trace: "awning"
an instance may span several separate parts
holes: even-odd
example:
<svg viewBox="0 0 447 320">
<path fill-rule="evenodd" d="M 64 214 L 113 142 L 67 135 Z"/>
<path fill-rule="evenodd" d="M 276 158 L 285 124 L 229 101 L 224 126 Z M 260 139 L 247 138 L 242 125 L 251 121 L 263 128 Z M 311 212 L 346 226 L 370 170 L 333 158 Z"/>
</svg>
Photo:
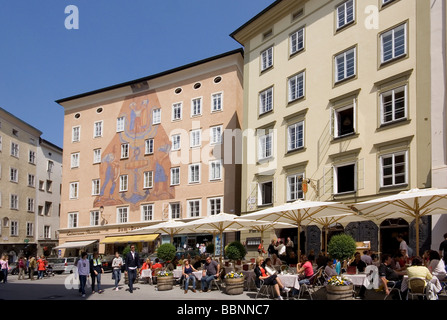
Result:
<svg viewBox="0 0 447 320">
<path fill-rule="evenodd" d="M 139 235 L 123 236 L 107 237 L 99 243 L 105 244 L 120 243 L 145 242 L 151 242 L 155 240 L 159 235 L 157 234 L 146 234 L 144 235 Z"/>
<path fill-rule="evenodd" d="M 85 247 L 97 241 L 98 240 L 91 240 L 89 241 L 83 241 L 71 242 L 67 242 L 59 246 L 52 248 L 55 249 L 59 249 L 76 248 L 80 248 Z"/>
</svg>

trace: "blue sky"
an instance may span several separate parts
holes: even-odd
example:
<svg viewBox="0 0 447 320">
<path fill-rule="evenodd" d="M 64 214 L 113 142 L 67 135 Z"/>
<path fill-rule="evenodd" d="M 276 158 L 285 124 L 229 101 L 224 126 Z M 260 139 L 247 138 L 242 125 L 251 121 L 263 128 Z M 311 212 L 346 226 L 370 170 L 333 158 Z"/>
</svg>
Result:
<svg viewBox="0 0 447 320">
<path fill-rule="evenodd" d="M 56 100 L 151 75 L 242 47 L 228 35 L 275 1 L 273 0 L 227 0 L 223 1 L 207 0 L 167 0 L 163 1 L 147 0 L 124 1 L 120 0 L 47 0 L 43 1 L 15 0 L 0 3 L 0 107 L 8 111 L 43 132 L 42 137 L 59 146 L 63 147 L 63 108 L 57 104 Z M 79 10 L 79 30 L 69 30 L 65 28 L 65 20 L 70 15 L 65 13 L 65 7 L 75 5 Z"/>
</svg>

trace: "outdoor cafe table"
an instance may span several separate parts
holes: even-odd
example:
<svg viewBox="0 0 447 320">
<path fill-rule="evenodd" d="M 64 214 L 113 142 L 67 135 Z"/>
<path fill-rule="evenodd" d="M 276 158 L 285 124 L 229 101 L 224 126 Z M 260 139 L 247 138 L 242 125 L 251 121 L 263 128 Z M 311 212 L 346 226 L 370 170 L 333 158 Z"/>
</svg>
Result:
<svg viewBox="0 0 447 320">
<path fill-rule="evenodd" d="M 173 271 L 173 277 L 178 279 L 179 277 L 180 279 L 183 273 L 182 269 L 176 269 L 174 270 Z M 195 271 L 193 273 L 197 280 L 201 280 L 202 276 L 202 271 Z"/>
<path fill-rule="evenodd" d="M 299 279 L 299 275 L 297 274 L 279 274 L 279 272 L 277 277 L 278 277 L 284 286 L 290 288 L 294 288 L 298 290 L 300 289 Z"/>
<path fill-rule="evenodd" d="M 370 286 L 370 282 L 367 278 L 367 274 L 365 273 L 361 273 L 357 274 L 343 274 L 343 276 L 351 281 L 354 286 L 364 286 L 368 288 Z M 378 274 L 376 274 L 375 277 L 377 277 L 376 281 L 373 281 L 373 285 L 375 283 L 376 285 L 372 288 L 377 289 L 378 289 L 378 285 L 379 283 L 378 278 Z"/>
</svg>

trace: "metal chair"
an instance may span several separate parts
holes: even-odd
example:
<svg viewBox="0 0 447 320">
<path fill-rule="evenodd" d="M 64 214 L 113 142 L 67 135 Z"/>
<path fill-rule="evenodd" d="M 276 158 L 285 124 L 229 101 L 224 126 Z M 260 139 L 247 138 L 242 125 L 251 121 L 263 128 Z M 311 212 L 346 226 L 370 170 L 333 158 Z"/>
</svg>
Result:
<svg viewBox="0 0 447 320">
<path fill-rule="evenodd" d="M 323 273 L 323 267 L 320 267 L 309 279 L 309 284 L 301 284 L 298 296 L 298 300 L 306 291 L 309 295 L 311 300 L 313 300 L 313 298 L 312 294 L 316 294 L 315 293 L 318 289 L 324 285 L 324 284 L 321 283 L 320 279 Z"/>
<path fill-rule="evenodd" d="M 410 297 L 411 295 L 412 301 L 414 296 L 423 297 L 423 300 L 427 298 L 426 294 L 427 286 L 427 281 L 423 278 L 418 277 L 408 278 L 408 287 L 407 300 L 409 295 Z"/>
<path fill-rule="evenodd" d="M 220 285 L 224 284 L 223 283 L 222 280 L 222 276 L 224 271 L 225 270 L 221 269 L 217 278 L 218 279 L 213 279 L 212 281 L 209 289 L 211 290 L 211 288 L 214 284 L 218 289 L 220 291 L 221 289 Z"/>
<path fill-rule="evenodd" d="M 268 285 L 264 284 L 264 280 L 260 280 L 260 286 L 258 287 L 256 286 L 257 293 L 255 299 L 257 299 L 259 294 L 262 294 L 268 297 L 269 297 L 269 288 L 271 293 L 272 299 L 274 296 L 274 286 L 272 285 Z M 262 289 L 265 288 L 267 289 L 267 293 L 262 293 Z"/>
<path fill-rule="evenodd" d="M 402 300 L 402 297 L 400 288 L 396 288 L 397 282 L 395 281 L 388 281 L 387 284 L 390 290 L 390 294 L 385 296 L 384 300 L 386 300 L 393 290 L 396 290 L 398 292 L 400 300 Z"/>
</svg>

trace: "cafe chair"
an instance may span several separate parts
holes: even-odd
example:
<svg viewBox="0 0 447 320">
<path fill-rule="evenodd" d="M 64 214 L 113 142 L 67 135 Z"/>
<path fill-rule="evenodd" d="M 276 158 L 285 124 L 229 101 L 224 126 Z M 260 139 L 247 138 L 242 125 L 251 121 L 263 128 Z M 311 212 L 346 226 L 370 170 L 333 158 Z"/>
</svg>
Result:
<svg viewBox="0 0 447 320">
<path fill-rule="evenodd" d="M 323 285 L 320 280 L 321 277 L 323 273 L 323 269 L 321 266 L 309 279 L 309 284 L 301 284 L 298 296 L 298 301 L 302 295 L 306 292 L 309 294 L 311 300 L 313 300 L 313 294 L 315 294 L 317 290 L 321 288 Z"/>
<path fill-rule="evenodd" d="M 211 283 L 210 288 L 210 290 L 213 285 L 214 285 L 218 288 L 219 292 L 221 289 L 222 281 L 222 277 L 224 270 L 221 270 L 218 275 L 217 279 L 213 279 Z"/>
<path fill-rule="evenodd" d="M 152 277 L 152 270 L 150 269 L 144 269 L 146 270 L 142 270 L 140 278 L 141 279 L 141 283 L 146 284 L 153 284 Z M 144 272 L 144 277 L 143 275 Z"/>
<path fill-rule="evenodd" d="M 396 290 L 398 293 L 400 300 L 402 300 L 401 290 L 400 288 L 396 288 L 396 286 L 397 282 L 393 281 L 388 281 L 387 284 L 390 290 L 390 294 L 388 295 L 385 296 L 384 300 L 386 300 L 387 299 L 389 295 L 391 295 L 392 291 Z"/>
<path fill-rule="evenodd" d="M 423 278 L 418 277 L 408 278 L 408 289 L 407 300 L 409 295 L 410 296 L 411 296 L 412 301 L 414 296 L 423 297 L 423 299 L 427 299 L 427 293 L 426 291 L 428 287 L 427 284 L 426 280 Z"/>
<path fill-rule="evenodd" d="M 269 298 L 271 294 L 272 299 L 273 299 L 275 295 L 274 292 L 274 286 L 272 285 L 268 285 L 264 284 L 264 280 L 258 280 L 260 281 L 259 286 L 260 287 L 256 286 L 257 293 L 255 299 L 257 299 L 259 295 L 260 294 L 265 296 L 268 298 Z M 265 289 L 264 291 L 263 293 L 263 289 Z"/>
</svg>

